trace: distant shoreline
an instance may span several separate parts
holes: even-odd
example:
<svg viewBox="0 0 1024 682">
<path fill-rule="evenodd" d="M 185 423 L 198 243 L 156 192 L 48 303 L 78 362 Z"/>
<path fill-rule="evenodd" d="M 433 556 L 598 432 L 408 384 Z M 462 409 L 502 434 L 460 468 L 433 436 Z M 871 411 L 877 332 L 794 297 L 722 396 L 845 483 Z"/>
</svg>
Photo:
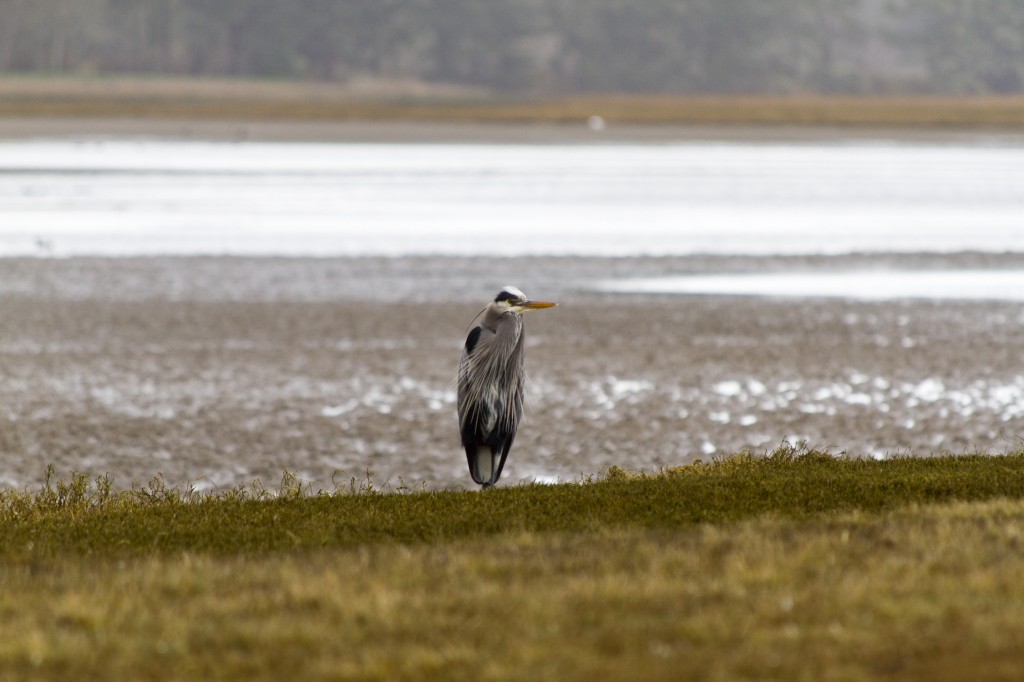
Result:
<svg viewBox="0 0 1024 682">
<path fill-rule="evenodd" d="M 1024 136 L 1024 96 L 985 97 L 772 95 L 696 96 L 602 94 L 546 97 L 506 96 L 434 86 L 411 87 L 397 90 L 371 90 L 333 83 L 149 78 L 89 78 L 0 76 L 0 138 L 63 134 L 166 135 L 217 139 L 419 141 L 544 141 L 554 138 L 585 142 L 684 139 L 816 139 L 841 137 L 930 137 L 997 135 Z"/>
</svg>

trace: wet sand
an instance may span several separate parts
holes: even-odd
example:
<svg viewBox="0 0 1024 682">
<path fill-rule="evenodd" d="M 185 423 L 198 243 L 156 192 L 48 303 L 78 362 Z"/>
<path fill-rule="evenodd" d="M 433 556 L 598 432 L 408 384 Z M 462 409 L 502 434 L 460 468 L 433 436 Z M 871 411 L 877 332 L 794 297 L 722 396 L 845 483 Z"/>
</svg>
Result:
<svg viewBox="0 0 1024 682">
<path fill-rule="evenodd" d="M 454 377 L 462 340 L 475 313 L 502 284 L 514 283 L 532 295 L 560 301 L 561 307 L 528 317 L 529 406 L 502 484 L 534 480 L 575 480 L 611 466 L 648 470 L 742 450 L 765 452 L 786 439 L 861 456 L 1019 449 L 1024 425 L 1024 379 L 1019 338 L 1024 306 L 1007 302 L 860 301 L 703 296 L 617 296 L 590 292 L 587 285 L 599 278 L 760 269 L 825 269 L 891 262 L 902 267 L 1020 267 L 1020 256 L 968 255 L 788 258 L 510 259 L 495 261 L 438 257 L 382 259 L 252 259 L 236 258 L 10 259 L 0 261 L 0 365 L 3 401 L 0 416 L 0 485 L 36 484 L 52 462 L 60 473 L 110 474 L 120 488 L 160 475 L 169 483 L 219 487 L 259 481 L 276 486 L 286 468 L 318 489 L 364 477 L 431 488 L 470 487 L 454 417 Z"/>
</svg>

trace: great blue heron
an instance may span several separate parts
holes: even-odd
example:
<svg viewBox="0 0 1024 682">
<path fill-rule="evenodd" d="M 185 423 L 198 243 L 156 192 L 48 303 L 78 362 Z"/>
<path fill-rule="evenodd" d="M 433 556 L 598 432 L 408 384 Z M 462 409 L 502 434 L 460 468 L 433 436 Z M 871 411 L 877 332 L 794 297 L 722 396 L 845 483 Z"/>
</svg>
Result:
<svg viewBox="0 0 1024 682">
<path fill-rule="evenodd" d="M 517 287 L 505 286 L 478 316 L 482 321 L 468 333 L 461 358 L 457 383 L 457 406 L 462 444 L 465 449 L 472 479 L 485 489 L 493 486 L 498 480 L 515 437 L 522 414 L 525 377 L 523 321 L 521 315 L 528 310 L 555 307 L 555 303 L 529 300 Z"/>
</svg>

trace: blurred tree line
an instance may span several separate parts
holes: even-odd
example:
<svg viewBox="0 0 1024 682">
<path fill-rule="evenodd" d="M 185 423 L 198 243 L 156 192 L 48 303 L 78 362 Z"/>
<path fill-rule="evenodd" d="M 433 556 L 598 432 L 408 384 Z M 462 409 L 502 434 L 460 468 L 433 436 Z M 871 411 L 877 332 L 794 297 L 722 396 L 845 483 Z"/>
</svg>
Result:
<svg viewBox="0 0 1024 682">
<path fill-rule="evenodd" d="M 597 91 L 693 93 L 766 92 L 882 93 L 887 92 L 960 93 L 1024 92 L 1024 0 L 569 0 L 99 0 L 0 0 L 0 72 L 143 73 L 289 78 L 343 81 L 359 77 L 455 83 L 502 91 L 537 93 Z"/>
</svg>

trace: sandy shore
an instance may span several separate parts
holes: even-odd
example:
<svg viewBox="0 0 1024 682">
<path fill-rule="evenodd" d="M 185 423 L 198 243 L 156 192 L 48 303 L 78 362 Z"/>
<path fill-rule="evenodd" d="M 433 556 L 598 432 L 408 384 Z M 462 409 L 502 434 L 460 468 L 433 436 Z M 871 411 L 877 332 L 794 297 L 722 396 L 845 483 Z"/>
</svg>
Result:
<svg viewBox="0 0 1024 682">
<path fill-rule="evenodd" d="M 853 259 L 509 259 L 491 268 L 473 258 L 313 259 L 124 258 L 0 261 L 0 362 L 4 409 L 0 416 L 0 484 L 19 486 L 39 481 L 46 467 L 112 475 L 120 487 L 161 474 L 169 483 L 229 486 L 259 480 L 275 485 L 286 468 L 318 488 L 370 474 L 377 480 L 450 488 L 469 484 L 455 426 L 453 380 L 462 340 L 476 311 L 506 281 L 563 304 L 527 319 L 530 408 L 506 471 L 507 482 L 578 479 L 612 464 L 634 470 L 676 465 L 717 452 L 764 451 L 787 439 L 858 455 L 1007 450 L 1020 447 L 1024 406 L 1019 339 L 1024 310 L 1019 304 L 909 301 L 872 303 L 820 299 L 786 300 L 716 297 L 635 297 L 600 295 L 587 290 L 587 283 L 601 277 L 752 268 L 824 268 L 857 264 Z M 1009 265 L 1016 256 L 892 257 L 904 265 Z"/>
</svg>

